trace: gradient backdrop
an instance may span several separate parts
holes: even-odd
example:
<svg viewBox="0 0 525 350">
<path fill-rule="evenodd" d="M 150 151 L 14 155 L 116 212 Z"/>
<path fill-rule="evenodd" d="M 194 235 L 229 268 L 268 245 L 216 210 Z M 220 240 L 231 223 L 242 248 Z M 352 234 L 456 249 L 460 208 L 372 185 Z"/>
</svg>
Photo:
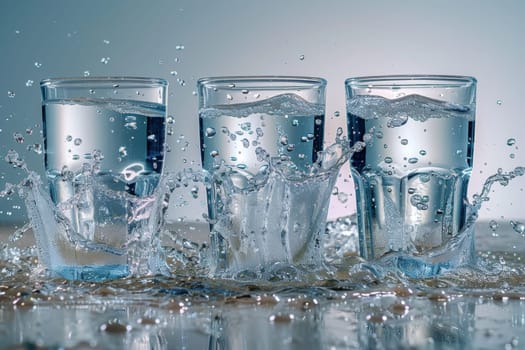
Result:
<svg viewBox="0 0 525 350">
<path fill-rule="evenodd" d="M 27 150 L 28 145 L 42 143 L 39 80 L 49 77 L 119 75 L 165 77 L 170 83 L 169 113 L 176 118 L 176 133 L 168 139 L 172 150 L 168 156 L 168 171 L 187 166 L 198 167 L 199 163 L 196 81 L 199 77 L 215 75 L 300 75 L 321 76 L 328 80 L 327 103 L 327 141 L 333 140 L 336 128 L 345 125 L 344 79 L 350 76 L 411 73 L 472 75 L 478 79 L 478 108 L 476 130 L 475 165 L 469 193 L 480 192 L 483 180 L 499 168 L 509 170 L 518 165 L 525 165 L 525 124 L 520 102 L 521 85 L 525 79 L 525 2 L 520 0 L 485 1 L 481 0 L 397 1 L 377 0 L 359 1 L 327 0 L 323 1 L 277 0 L 256 1 L 238 0 L 210 1 L 188 0 L 169 1 L 105 0 L 75 1 L 68 0 L 40 1 L 3 0 L 0 7 L 0 191 L 6 182 L 18 183 L 24 174 L 3 161 L 8 149 L 17 150 L 27 162 L 29 168 L 43 173 L 43 155 Z M 496 219 L 507 225 L 511 218 L 525 218 L 522 202 L 525 179 L 518 179 L 506 188 L 497 187 L 481 214 L 482 219 Z M 204 195 L 193 201 L 181 192 L 174 196 L 169 219 L 197 220 L 206 211 Z M 339 191 L 350 195 L 345 204 L 333 198 L 329 216 L 336 217 L 354 212 L 353 186 L 346 166 L 338 184 Z M 26 221 L 22 203 L 16 196 L 0 198 L 0 223 L 17 223 Z M 16 131 L 24 136 L 23 144 L 13 138 Z M 509 138 L 517 139 L 513 146 L 506 145 Z M 179 208 L 182 201 L 188 201 L 187 207 Z"/>
</svg>

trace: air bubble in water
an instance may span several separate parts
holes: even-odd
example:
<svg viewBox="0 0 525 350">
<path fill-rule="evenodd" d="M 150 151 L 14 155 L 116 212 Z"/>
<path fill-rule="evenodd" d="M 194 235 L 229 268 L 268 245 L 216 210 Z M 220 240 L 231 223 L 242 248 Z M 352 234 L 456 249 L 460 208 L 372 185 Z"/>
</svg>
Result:
<svg viewBox="0 0 525 350">
<path fill-rule="evenodd" d="M 281 145 L 287 145 L 288 143 L 288 137 L 285 135 L 284 135 L 280 137 L 280 141 Z"/>
<path fill-rule="evenodd" d="M 78 146 L 82 143 L 82 139 L 78 138 L 77 137 L 74 141 L 74 145 Z"/>
<path fill-rule="evenodd" d="M 178 75 L 178 72 L 174 70 L 175 71 L 171 71 L 170 73 L 173 77 L 174 76 Z"/>
<path fill-rule="evenodd" d="M 244 148 L 249 148 L 250 144 L 249 140 L 245 138 L 243 140 L 242 138 L 242 143 Z"/>
<path fill-rule="evenodd" d="M 299 57 L 299 60 L 303 61 L 305 59 L 305 55 L 301 54 Z"/>
<path fill-rule="evenodd" d="M 151 134 L 147 136 L 147 139 L 150 141 L 156 141 L 156 136 L 155 134 Z"/>
<path fill-rule="evenodd" d="M 214 128 L 210 127 L 208 127 L 207 129 L 206 127 L 205 134 L 206 136 L 211 138 L 212 137 L 216 135 L 216 130 Z"/>
<path fill-rule="evenodd" d="M 34 81 L 29 79 L 29 81 L 28 79 L 25 84 L 28 88 L 29 87 L 33 86 L 34 82 Z"/>
<path fill-rule="evenodd" d="M 86 77 L 90 76 L 90 72 L 91 71 L 87 70 L 83 72 L 84 77 Z"/>
<path fill-rule="evenodd" d="M 387 122 L 387 127 L 392 128 L 400 127 L 401 126 L 405 124 L 408 120 L 408 115 L 405 113 L 399 113 L 389 118 L 389 120 Z"/>
<path fill-rule="evenodd" d="M 67 135 L 66 137 L 66 141 L 69 142 L 73 141 L 71 140 L 73 139 L 71 135 Z"/>
<path fill-rule="evenodd" d="M 176 45 L 175 48 L 175 50 L 184 50 L 185 46 L 184 48 L 184 45 Z"/>
<path fill-rule="evenodd" d="M 514 145 L 516 142 L 515 138 L 509 138 L 507 141 L 507 145 L 510 146 Z"/>
<path fill-rule="evenodd" d="M 18 132 L 14 132 L 16 133 L 13 133 L 13 137 L 16 142 L 20 144 L 24 142 L 24 138 L 22 134 Z"/>
<path fill-rule="evenodd" d="M 110 43 L 110 41 L 105 39 L 104 41 L 103 39 L 103 43 L 107 45 L 111 44 Z"/>
<path fill-rule="evenodd" d="M 14 91 L 9 90 L 8 89 L 7 94 L 9 98 L 14 98 L 16 95 Z"/>
<path fill-rule="evenodd" d="M 499 99 L 496 101 L 497 105 L 501 106 L 503 103 L 503 101 Z"/>
<path fill-rule="evenodd" d="M 36 61 L 35 60 L 34 65 L 36 68 L 41 68 L 42 67 L 42 63 Z"/>
<path fill-rule="evenodd" d="M 126 157 L 127 155 L 127 150 L 125 146 L 120 146 L 118 151 L 121 158 L 122 157 Z"/>
<path fill-rule="evenodd" d="M 385 157 L 384 159 L 385 163 L 389 164 L 393 162 L 393 159 L 390 157 Z"/>
<path fill-rule="evenodd" d="M 413 157 L 408 159 L 408 163 L 413 164 L 417 163 L 418 162 L 418 158 L 417 157 Z"/>
<path fill-rule="evenodd" d="M 100 61 L 100 62 L 104 64 L 108 64 L 110 60 L 110 57 L 102 57 Z"/>
<path fill-rule="evenodd" d="M 408 144 L 408 140 L 406 139 L 401 139 L 401 144 L 403 145 L 407 145 Z"/>
<path fill-rule="evenodd" d="M 166 123 L 170 125 L 174 124 L 175 123 L 175 119 L 172 115 L 168 115 L 166 119 Z"/>
</svg>

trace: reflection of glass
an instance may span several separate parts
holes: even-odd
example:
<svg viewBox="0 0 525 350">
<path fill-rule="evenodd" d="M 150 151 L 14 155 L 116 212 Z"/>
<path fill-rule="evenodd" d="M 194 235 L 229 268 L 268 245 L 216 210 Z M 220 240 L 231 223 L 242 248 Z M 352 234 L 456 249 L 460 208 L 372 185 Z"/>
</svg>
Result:
<svg viewBox="0 0 525 350">
<path fill-rule="evenodd" d="M 128 243 L 133 236 L 135 241 L 155 241 L 155 223 L 150 218 L 156 215 L 155 194 L 163 166 L 167 84 L 164 80 L 147 78 L 85 78 L 51 79 L 42 82 L 45 165 L 50 194 L 57 213 L 54 217 L 41 218 L 46 224 L 35 228 L 42 261 L 54 272 L 66 278 L 75 279 L 97 280 L 122 277 L 130 274 Z M 150 261 L 154 261 L 155 250 L 151 245 L 145 246 L 133 243 L 137 250 L 132 255 L 151 255 Z M 149 250 L 140 254 L 140 249 Z"/>
<path fill-rule="evenodd" d="M 320 181 L 302 181 L 298 179 L 310 170 L 323 146 L 325 87 L 326 82 L 319 78 L 285 77 L 224 77 L 200 79 L 198 83 L 200 109 L 199 116 L 202 158 L 203 167 L 214 177 L 214 183 L 208 194 L 208 204 L 212 227 L 211 241 L 213 256 L 212 266 L 218 272 L 235 272 L 275 263 L 307 263 L 318 250 L 321 231 L 324 231 L 325 210 L 329 200 L 322 195 L 325 184 Z M 297 175 L 294 181 L 278 178 L 273 167 L 279 161 L 289 166 L 283 173 L 293 173 Z"/>
<path fill-rule="evenodd" d="M 470 77 L 442 76 L 380 76 L 372 77 L 349 78 L 346 82 L 349 137 L 352 143 L 364 140 L 367 144 L 364 151 L 356 153 L 351 160 L 352 174 L 356 187 L 357 208 L 361 256 L 371 259 L 378 258 L 389 252 L 400 251 L 417 255 L 444 244 L 462 229 L 466 218 L 465 198 L 472 165 L 474 137 L 475 98 L 476 80 Z"/>
</svg>

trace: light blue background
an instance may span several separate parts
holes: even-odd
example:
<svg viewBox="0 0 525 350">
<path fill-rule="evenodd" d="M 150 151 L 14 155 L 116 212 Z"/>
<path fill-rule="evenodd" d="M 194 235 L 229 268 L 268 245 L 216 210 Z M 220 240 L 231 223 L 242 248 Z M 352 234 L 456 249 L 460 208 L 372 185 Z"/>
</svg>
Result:
<svg viewBox="0 0 525 350">
<path fill-rule="evenodd" d="M 486 1 L 463 0 L 393 1 L 380 0 L 358 1 L 280 1 L 276 0 L 256 1 L 236 0 L 214 1 L 101 1 L 0 1 L 0 189 L 8 182 L 17 183 L 23 178 L 22 172 L 9 166 L 2 160 L 9 149 L 16 149 L 27 162 L 29 168 L 42 173 L 43 155 L 25 151 L 28 145 L 41 142 L 41 122 L 39 81 L 45 77 L 82 76 L 87 70 L 91 76 L 122 75 L 163 77 L 170 81 L 169 113 L 176 118 L 176 132 L 169 140 L 172 150 L 168 157 L 168 170 L 199 165 L 196 81 L 199 77 L 214 75 L 244 75 L 273 74 L 322 76 L 328 80 L 327 111 L 329 122 L 327 140 L 332 140 L 338 126 L 345 127 L 344 79 L 350 76 L 407 73 L 472 75 L 478 78 L 478 104 L 475 161 L 470 193 L 480 192 L 483 180 L 500 167 L 506 170 L 525 164 L 522 148 L 525 141 L 521 91 L 525 75 L 525 2 L 520 0 Z M 524 179 L 518 179 L 505 189 L 498 187 L 481 213 L 481 219 L 493 218 L 507 222 L 512 218 L 525 217 L 522 204 Z M 196 220 L 205 211 L 204 195 L 184 208 L 176 207 L 181 200 L 177 194 L 170 212 L 170 219 Z M 0 222 L 24 222 L 25 211 L 19 199 L 15 198 L 0 198 Z M 352 195 L 347 203 L 332 200 L 330 216 L 335 217 L 355 212 Z M 352 194 L 353 188 L 346 168 L 338 184 L 339 190 Z M 12 136 L 15 131 L 24 134 L 24 143 L 16 143 Z M 512 147 L 506 144 L 511 136 L 518 142 Z M 333 116 L 335 111 L 341 111 L 340 117 Z M 8 97 L 8 91 L 14 92 L 14 97 Z M 33 86 L 25 86 L 29 79 Z"/>
</svg>

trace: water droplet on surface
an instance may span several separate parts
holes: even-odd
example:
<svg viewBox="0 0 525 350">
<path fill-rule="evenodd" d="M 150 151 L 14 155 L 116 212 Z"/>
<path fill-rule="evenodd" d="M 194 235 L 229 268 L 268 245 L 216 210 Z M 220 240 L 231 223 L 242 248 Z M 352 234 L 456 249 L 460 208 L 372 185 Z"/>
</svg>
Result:
<svg viewBox="0 0 525 350">
<path fill-rule="evenodd" d="M 515 138 L 509 138 L 507 141 L 507 145 L 510 146 L 514 145 L 516 142 Z"/>
<path fill-rule="evenodd" d="M 393 162 L 393 159 L 390 157 L 385 157 L 384 159 L 385 163 L 389 164 Z"/>
<path fill-rule="evenodd" d="M 401 139 L 401 141 L 400 141 L 402 145 L 407 145 L 408 144 L 408 140 L 406 139 Z"/>
<path fill-rule="evenodd" d="M 178 72 L 174 70 L 175 71 L 171 71 L 170 74 L 170 75 L 174 76 L 178 75 Z"/>
<path fill-rule="evenodd" d="M 305 59 L 305 55 L 301 54 L 299 57 L 299 60 L 303 61 Z"/>
<path fill-rule="evenodd" d="M 425 156 L 427 154 L 426 150 L 420 150 L 419 153 L 421 156 Z"/>
<path fill-rule="evenodd" d="M 66 137 L 66 141 L 69 142 L 73 141 L 71 140 L 73 139 L 71 135 L 67 135 Z"/>
<path fill-rule="evenodd" d="M 503 101 L 499 99 L 496 101 L 497 105 L 501 106 L 503 103 Z"/>
<path fill-rule="evenodd" d="M 334 114 L 335 117 L 339 117 L 340 116 L 340 112 L 339 111 L 335 111 Z"/>
<path fill-rule="evenodd" d="M 418 158 L 416 157 L 412 157 L 408 159 L 408 163 L 413 164 L 417 163 L 418 162 Z"/>
</svg>

